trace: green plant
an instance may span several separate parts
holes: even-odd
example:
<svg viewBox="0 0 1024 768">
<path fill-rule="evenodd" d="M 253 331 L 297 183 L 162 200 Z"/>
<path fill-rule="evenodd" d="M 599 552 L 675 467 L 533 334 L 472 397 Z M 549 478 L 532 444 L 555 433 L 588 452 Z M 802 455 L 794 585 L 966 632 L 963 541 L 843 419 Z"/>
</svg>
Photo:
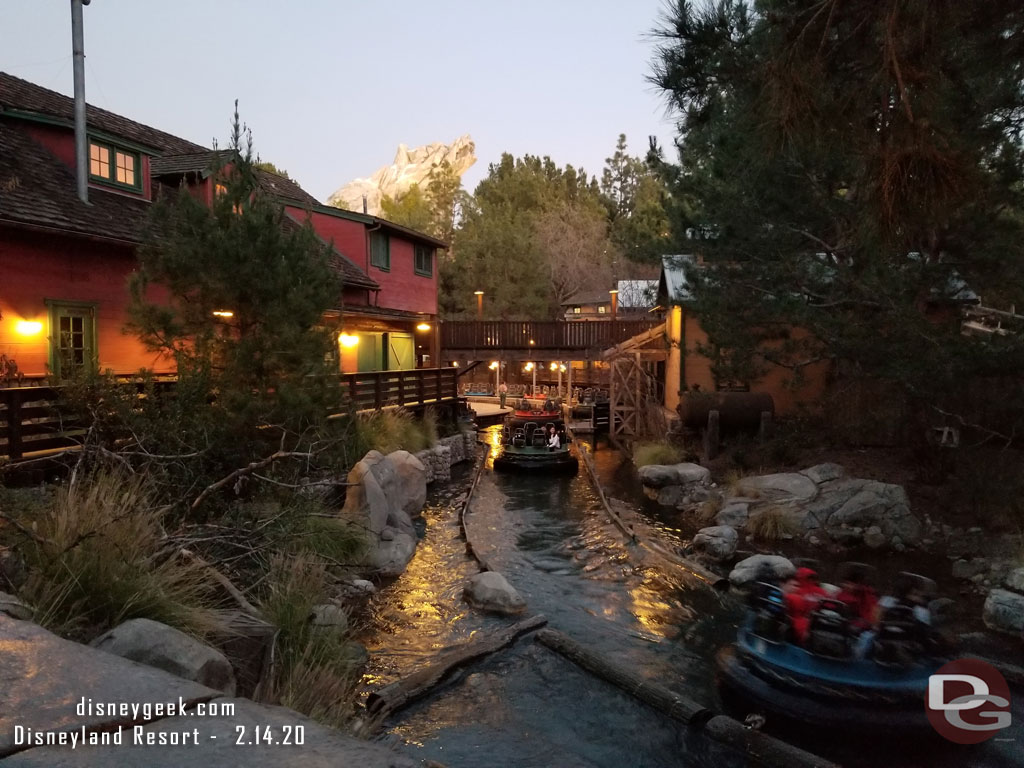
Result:
<svg viewBox="0 0 1024 768">
<path fill-rule="evenodd" d="M 409 411 L 399 408 L 387 409 L 370 414 L 357 416 L 355 424 L 355 443 L 363 453 L 357 452 L 357 460 L 369 450 L 377 450 L 385 454 L 397 450 L 406 450 L 413 453 L 432 447 L 437 440 L 437 423 L 436 416 L 425 416 L 424 421 L 417 420 Z"/>
<path fill-rule="evenodd" d="M 773 505 L 758 511 L 750 516 L 747 524 L 747 528 L 755 539 L 770 541 L 778 540 L 784 536 L 795 532 L 795 526 L 784 508 Z"/>
<path fill-rule="evenodd" d="M 152 488 L 145 479 L 122 470 L 102 470 L 74 477 L 68 485 L 58 490 L 45 510 L 31 524 L 32 533 L 24 548 L 29 574 L 22 596 L 36 609 L 38 622 L 55 631 L 84 639 L 132 618 L 150 618 L 201 637 L 228 631 L 216 608 L 210 576 L 202 566 L 179 558 L 174 550 L 165 551 L 161 511 L 153 502 Z"/>
<path fill-rule="evenodd" d="M 683 452 L 681 448 L 666 441 L 656 442 L 638 442 L 633 448 L 633 462 L 638 467 L 680 463 L 683 459 Z"/>
</svg>

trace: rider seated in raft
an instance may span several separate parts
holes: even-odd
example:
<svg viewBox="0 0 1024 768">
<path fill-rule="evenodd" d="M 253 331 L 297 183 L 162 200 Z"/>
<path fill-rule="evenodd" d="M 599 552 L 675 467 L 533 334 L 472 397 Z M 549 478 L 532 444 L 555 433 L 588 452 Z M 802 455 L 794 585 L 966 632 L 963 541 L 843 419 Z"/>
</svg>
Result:
<svg viewBox="0 0 1024 768">
<path fill-rule="evenodd" d="M 547 444 L 550 452 L 560 448 L 560 438 L 554 425 L 549 426 L 549 431 Z"/>
<path fill-rule="evenodd" d="M 802 567 L 798 569 L 795 575 L 784 583 L 783 589 L 787 609 L 796 642 L 801 645 L 806 641 L 812 613 L 826 593 L 818 583 L 817 573 L 811 568 Z"/>
</svg>

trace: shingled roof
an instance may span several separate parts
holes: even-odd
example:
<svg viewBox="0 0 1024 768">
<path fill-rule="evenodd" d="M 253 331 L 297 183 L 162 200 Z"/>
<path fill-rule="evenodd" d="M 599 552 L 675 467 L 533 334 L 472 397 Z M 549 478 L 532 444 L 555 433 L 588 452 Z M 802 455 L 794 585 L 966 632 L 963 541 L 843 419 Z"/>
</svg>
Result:
<svg viewBox="0 0 1024 768">
<path fill-rule="evenodd" d="M 342 253 L 332 246 L 329 258 L 330 265 L 341 278 L 343 285 L 347 287 L 366 288 L 372 290 L 379 290 L 380 285 L 366 274 L 363 270 Z M 286 214 L 284 219 L 286 227 L 296 230 L 304 226 L 292 214 Z M 318 235 L 318 239 L 327 246 L 328 242 Z"/>
<path fill-rule="evenodd" d="M 74 103 L 72 98 L 0 71 L 0 112 L 25 112 L 49 117 L 73 126 L 73 116 Z M 199 145 L 92 105 L 87 105 L 86 116 L 87 124 L 91 127 L 152 148 L 161 152 L 186 153 L 209 150 Z"/>
<path fill-rule="evenodd" d="M 140 241 L 142 226 L 150 205 L 147 201 L 95 188 L 90 189 L 88 205 L 81 202 L 77 195 L 75 178 L 71 169 L 36 142 L 16 123 L 0 120 L 0 221 L 55 228 L 90 236 L 136 242 Z"/>
</svg>

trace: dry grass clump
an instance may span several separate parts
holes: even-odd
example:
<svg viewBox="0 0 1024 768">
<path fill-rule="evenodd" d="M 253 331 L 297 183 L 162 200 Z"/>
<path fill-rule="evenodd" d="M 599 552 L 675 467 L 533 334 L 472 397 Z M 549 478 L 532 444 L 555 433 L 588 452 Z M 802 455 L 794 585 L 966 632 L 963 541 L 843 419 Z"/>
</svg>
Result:
<svg viewBox="0 0 1024 768">
<path fill-rule="evenodd" d="M 777 506 L 769 506 L 751 515 L 748 520 L 747 529 L 755 538 L 768 541 L 777 540 L 788 534 L 792 534 L 796 532 L 792 521 L 788 516 L 784 508 Z"/>
<path fill-rule="evenodd" d="M 353 689 L 360 676 L 362 657 L 361 648 L 351 640 L 347 626 L 316 626 L 311 622 L 314 606 L 328 602 L 328 572 L 322 561 L 308 554 L 294 556 L 276 555 L 271 562 L 266 593 L 261 605 L 265 617 L 277 627 L 274 664 L 269 684 L 262 698 L 290 707 L 328 725 L 340 727 L 351 718 L 353 711 Z"/>
<path fill-rule="evenodd" d="M 206 568 L 163 548 L 162 510 L 156 506 L 151 487 L 143 477 L 120 470 L 101 469 L 78 477 L 55 492 L 49 505 L 28 526 L 33 532 L 24 548 L 29 576 L 21 595 L 36 609 L 38 622 L 58 633 L 86 639 L 131 618 L 149 618 L 201 637 L 227 629 L 215 606 L 216 596 Z"/>
<path fill-rule="evenodd" d="M 714 522 L 723 505 L 721 497 L 715 496 L 710 499 L 700 504 L 697 510 L 697 521 L 706 525 Z"/>
<path fill-rule="evenodd" d="M 639 442 L 633 448 L 633 463 L 638 467 L 653 465 L 677 464 L 683 460 L 683 452 L 679 447 L 665 441 Z"/>
<path fill-rule="evenodd" d="M 746 478 L 752 475 L 739 469 L 730 469 L 726 474 L 723 483 L 726 488 L 726 493 L 727 497 L 742 497 L 746 498 L 757 499 L 761 497 L 761 492 L 758 488 L 751 487 L 743 482 Z"/>
<path fill-rule="evenodd" d="M 418 420 L 408 410 L 397 408 L 375 412 L 369 415 L 357 417 L 357 438 L 361 450 L 360 457 L 370 450 L 377 450 L 385 454 L 398 450 L 405 450 L 414 453 L 432 447 L 438 439 L 438 427 L 436 414 L 428 410 L 422 420 Z"/>
</svg>

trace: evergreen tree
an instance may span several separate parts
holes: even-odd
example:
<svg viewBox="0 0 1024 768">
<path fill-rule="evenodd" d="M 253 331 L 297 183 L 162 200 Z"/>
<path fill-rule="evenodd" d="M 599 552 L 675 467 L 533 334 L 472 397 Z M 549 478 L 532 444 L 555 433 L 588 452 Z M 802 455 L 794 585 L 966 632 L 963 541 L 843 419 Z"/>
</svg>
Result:
<svg viewBox="0 0 1024 768">
<path fill-rule="evenodd" d="M 841 372 L 854 371 L 896 382 L 922 407 L 947 402 L 976 374 L 1020 373 L 1022 333 L 981 342 L 960 336 L 957 307 L 973 291 L 990 303 L 1024 301 L 1021 254 L 1021 128 L 1024 117 L 1024 5 L 1010 0 L 981 3 L 858 0 L 819 2 L 807 0 L 724 0 L 714 3 L 675 2 L 662 29 L 653 78 L 679 114 L 681 161 L 674 174 L 672 196 L 698 203 L 690 233 L 709 263 L 691 274 L 701 318 L 720 377 L 752 379 L 774 364 L 800 371 L 812 360 L 833 360 Z M 810 332 L 804 336 L 786 331 L 794 325 Z"/>
<path fill-rule="evenodd" d="M 244 431 L 269 423 L 299 432 L 325 418 L 327 405 L 336 398 L 336 366 L 330 365 L 333 337 L 321 324 L 324 311 L 339 306 L 342 286 L 329 264 L 329 249 L 307 224 L 300 226 L 286 216 L 282 206 L 259 187 L 249 131 L 240 124 L 236 107 L 230 149 L 230 161 L 213 172 L 221 190 L 209 207 L 184 187 L 170 200 L 159 201 L 153 206 L 148 238 L 139 253 L 139 268 L 132 281 L 131 327 L 150 348 L 175 358 L 182 389 L 206 386 L 224 420 Z"/>
<path fill-rule="evenodd" d="M 628 155 L 626 135 L 620 133 L 613 156 L 606 158 L 606 165 L 602 173 L 601 188 L 611 221 L 611 237 L 626 258 L 639 263 L 658 263 L 661 256 L 671 251 L 671 229 L 667 210 L 669 194 L 664 181 L 657 168 L 644 158 Z"/>
</svg>

